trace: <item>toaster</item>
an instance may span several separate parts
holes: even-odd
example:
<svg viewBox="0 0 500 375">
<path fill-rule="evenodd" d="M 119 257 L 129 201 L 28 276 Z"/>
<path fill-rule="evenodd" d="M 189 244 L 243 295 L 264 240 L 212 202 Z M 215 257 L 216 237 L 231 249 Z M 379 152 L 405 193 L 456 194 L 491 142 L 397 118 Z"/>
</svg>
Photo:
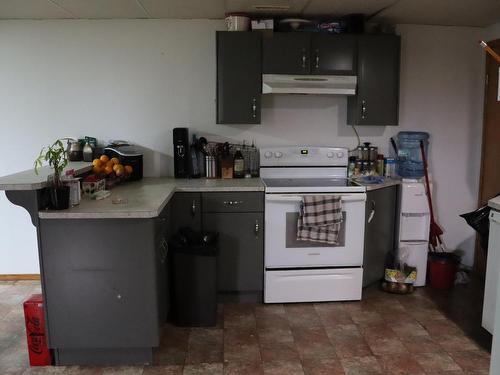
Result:
<svg viewBox="0 0 500 375">
<path fill-rule="evenodd" d="M 115 157 L 119 159 L 121 165 L 130 165 L 133 169 L 133 170 L 130 176 L 130 181 L 139 180 L 143 178 L 143 154 L 138 147 L 127 144 L 112 144 L 107 146 L 104 150 L 104 154 L 111 158 Z"/>
</svg>

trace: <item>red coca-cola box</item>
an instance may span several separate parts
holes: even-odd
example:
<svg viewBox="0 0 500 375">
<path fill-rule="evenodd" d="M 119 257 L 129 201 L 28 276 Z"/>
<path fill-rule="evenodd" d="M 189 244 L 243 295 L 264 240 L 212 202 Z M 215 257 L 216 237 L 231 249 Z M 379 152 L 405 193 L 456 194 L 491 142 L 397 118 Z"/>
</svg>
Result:
<svg viewBox="0 0 500 375">
<path fill-rule="evenodd" d="M 52 354 L 47 345 L 45 330 L 45 318 L 44 313 L 43 298 L 41 294 L 35 294 L 23 303 L 27 338 L 27 343 L 29 355 L 30 366 L 47 366 L 53 364 Z"/>
</svg>

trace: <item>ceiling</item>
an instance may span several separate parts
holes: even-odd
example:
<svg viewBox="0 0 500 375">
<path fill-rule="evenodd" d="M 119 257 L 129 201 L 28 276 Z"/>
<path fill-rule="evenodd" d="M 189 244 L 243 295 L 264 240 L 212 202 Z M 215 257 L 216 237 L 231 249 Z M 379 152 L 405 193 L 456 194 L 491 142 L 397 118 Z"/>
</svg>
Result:
<svg viewBox="0 0 500 375">
<path fill-rule="evenodd" d="M 95 19 L 176 18 L 185 19 L 200 18 L 219 19 L 229 12 L 244 12 L 265 14 L 310 16 L 331 16 L 336 17 L 354 13 L 363 13 L 372 17 L 373 21 L 396 23 L 473 26 L 484 27 L 500 21 L 500 0 L 0 0 L 0 19 Z"/>
</svg>

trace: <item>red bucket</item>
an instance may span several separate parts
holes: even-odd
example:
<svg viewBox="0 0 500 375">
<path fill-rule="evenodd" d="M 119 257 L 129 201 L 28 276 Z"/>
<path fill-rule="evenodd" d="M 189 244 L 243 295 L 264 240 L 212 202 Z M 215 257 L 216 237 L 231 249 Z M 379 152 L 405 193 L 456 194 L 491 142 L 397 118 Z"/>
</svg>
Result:
<svg viewBox="0 0 500 375">
<path fill-rule="evenodd" d="M 439 289 L 450 289 L 454 284 L 456 273 L 458 269 L 459 262 L 459 258 L 455 254 L 451 253 L 431 253 L 429 257 L 429 274 L 430 284 L 432 288 Z"/>
</svg>

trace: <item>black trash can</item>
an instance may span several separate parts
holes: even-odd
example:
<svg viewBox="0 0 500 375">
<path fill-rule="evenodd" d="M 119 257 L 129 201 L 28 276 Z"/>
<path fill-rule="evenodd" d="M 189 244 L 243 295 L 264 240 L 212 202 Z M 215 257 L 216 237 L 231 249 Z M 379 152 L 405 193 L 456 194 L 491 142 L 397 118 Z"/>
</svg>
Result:
<svg viewBox="0 0 500 375">
<path fill-rule="evenodd" d="M 215 326 L 217 318 L 217 256 L 218 250 L 216 246 L 217 233 L 210 233 L 200 234 L 184 228 L 171 240 L 171 248 L 172 260 L 171 264 L 172 286 L 171 292 L 172 302 L 172 321 L 179 326 Z"/>
</svg>

